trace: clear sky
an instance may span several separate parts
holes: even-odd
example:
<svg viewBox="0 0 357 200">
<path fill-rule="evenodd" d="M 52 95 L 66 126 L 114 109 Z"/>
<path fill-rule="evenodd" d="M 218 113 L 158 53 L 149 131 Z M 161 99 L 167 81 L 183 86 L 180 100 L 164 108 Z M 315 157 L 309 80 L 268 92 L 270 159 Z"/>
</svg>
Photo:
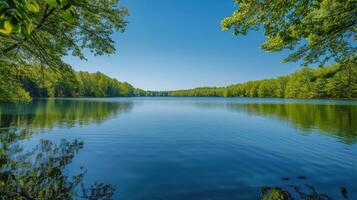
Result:
<svg viewBox="0 0 357 200">
<path fill-rule="evenodd" d="M 279 76 L 288 74 L 299 68 L 299 63 L 289 63 L 281 64 L 280 61 L 286 56 L 288 52 L 270 53 L 265 52 L 258 47 L 264 40 L 264 32 L 251 32 L 246 36 L 233 36 L 231 31 L 222 32 L 220 25 L 221 19 L 231 14 L 235 8 L 233 0 L 121 0 L 120 5 L 129 8 L 130 16 L 126 18 L 129 23 L 124 33 L 115 33 L 113 37 L 116 43 L 117 52 L 113 55 L 97 57 L 87 54 L 88 61 L 83 61 L 70 57 L 64 59 L 77 70 L 83 70 L 92 72 L 100 71 L 121 81 L 127 81 L 136 87 L 148 90 L 167 90 L 191 88 L 203 86 L 222 86 L 234 83 Z"/>
</svg>

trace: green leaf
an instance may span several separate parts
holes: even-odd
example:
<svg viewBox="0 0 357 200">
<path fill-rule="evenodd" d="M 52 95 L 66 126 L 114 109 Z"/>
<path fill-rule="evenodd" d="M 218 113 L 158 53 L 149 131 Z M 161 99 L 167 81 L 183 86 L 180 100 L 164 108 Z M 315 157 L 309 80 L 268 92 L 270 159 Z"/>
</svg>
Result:
<svg viewBox="0 0 357 200">
<path fill-rule="evenodd" d="M 40 10 L 40 8 L 37 2 L 35 1 L 29 1 L 26 5 L 27 9 L 32 12 L 39 12 Z"/>
<path fill-rule="evenodd" d="M 12 32 L 13 26 L 10 21 L 5 21 L 2 29 L 0 29 L 0 33 L 6 34 L 10 34 Z"/>
</svg>

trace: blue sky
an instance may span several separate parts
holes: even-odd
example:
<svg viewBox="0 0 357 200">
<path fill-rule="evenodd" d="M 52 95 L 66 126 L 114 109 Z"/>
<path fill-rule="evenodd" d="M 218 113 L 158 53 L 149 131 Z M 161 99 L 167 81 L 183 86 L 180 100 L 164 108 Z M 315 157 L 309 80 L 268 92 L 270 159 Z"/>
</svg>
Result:
<svg viewBox="0 0 357 200">
<path fill-rule="evenodd" d="M 288 52 L 270 53 L 265 52 L 258 47 L 264 40 L 264 32 L 251 32 L 246 36 L 233 36 L 231 31 L 222 32 L 220 26 L 220 20 L 234 11 L 235 7 L 233 0 L 121 0 L 120 5 L 129 8 L 130 16 L 126 18 L 129 23 L 124 33 L 115 33 L 113 37 L 116 43 L 117 52 L 113 55 L 97 57 L 87 54 L 88 61 L 82 61 L 76 58 L 68 57 L 64 59 L 77 70 L 83 70 L 92 72 L 100 71 L 121 81 L 126 81 L 137 87 L 147 90 L 168 90 L 190 88 L 205 86 L 222 86 L 234 83 L 279 76 L 288 74 L 300 68 L 297 63 L 289 63 L 281 64 L 280 61 L 286 56 Z"/>
</svg>

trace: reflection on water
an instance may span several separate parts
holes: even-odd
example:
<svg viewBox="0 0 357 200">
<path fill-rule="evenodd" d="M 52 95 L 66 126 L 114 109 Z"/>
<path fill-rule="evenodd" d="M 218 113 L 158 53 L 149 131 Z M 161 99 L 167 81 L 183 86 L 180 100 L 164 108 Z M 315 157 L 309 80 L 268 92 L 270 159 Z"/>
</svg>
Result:
<svg viewBox="0 0 357 200">
<path fill-rule="evenodd" d="M 305 131 L 309 131 L 313 129 L 318 129 L 322 132 L 334 136 L 336 136 L 343 141 L 347 143 L 356 142 L 357 136 L 357 105 L 338 105 L 330 104 L 332 105 L 318 104 L 243 104 L 231 103 L 226 106 L 231 110 L 233 110 L 266 117 L 274 117 L 280 120 L 284 120 L 289 122 L 298 128 Z"/>
<path fill-rule="evenodd" d="M 23 127 L 30 126 L 33 128 L 51 128 L 55 126 L 65 126 L 70 127 L 76 124 L 81 124 L 99 123 L 111 117 L 117 116 L 119 112 L 127 111 L 131 109 L 133 103 L 126 102 L 98 101 L 94 100 L 62 99 L 45 99 L 41 100 L 36 100 L 29 104 L 15 104 L 11 103 L 7 104 L 3 103 L 0 104 L 0 128 L 17 127 Z"/>
<path fill-rule="evenodd" d="M 187 100 L 167 98 L 153 99 L 59 99 L 37 100 L 29 104 L 0 104 L 0 199 L 32 199 L 36 198 L 49 199 L 56 197 L 63 199 L 245 199 L 283 200 L 298 199 L 356 199 L 356 181 L 357 104 L 340 103 L 332 104 L 322 103 L 276 102 L 262 101 L 253 103 L 248 100 L 196 99 Z M 95 183 L 96 179 L 114 185 Z M 43 129 L 45 134 L 32 134 Z M 121 190 L 114 194 L 115 187 Z"/>
<path fill-rule="evenodd" d="M 19 143 L 20 140 L 25 138 L 29 134 L 24 131 L 9 130 L 0 134 L 0 199 L 86 199 L 90 200 L 103 199 L 109 199 L 113 196 L 115 189 L 113 185 L 101 183 L 95 183 L 87 188 L 82 182 L 87 172 L 81 167 L 81 172 L 73 176 L 69 176 L 64 173 L 64 169 L 71 163 L 73 158 L 83 146 L 83 142 L 75 141 L 71 142 L 63 140 L 57 145 L 47 140 L 43 140 L 33 149 L 25 152 Z"/>
<path fill-rule="evenodd" d="M 320 132 L 332 136 L 337 137 L 342 141 L 346 143 L 357 143 L 357 105 L 345 103 L 341 104 L 329 104 L 305 103 L 281 103 L 277 102 L 269 103 L 260 102 L 254 103 L 239 102 L 217 103 L 200 102 L 195 104 L 195 107 L 215 109 L 225 108 L 231 111 L 240 112 L 252 115 L 265 117 L 270 119 L 274 119 L 288 122 L 302 131 L 309 132 L 317 129 Z"/>
<path fill-rule="evenodd" d="M 84 143 L 77 140 L 71 141 L 61 140 L 58 145 L 48 140 L 41 140 L 39 144 L 33 149 L 29 151 L 25 151 L 21 145 L 21 141 L 30 137 L 37 129 L 50 129 L 56 126 L 63 127 L 71 127 L 77 124 L 81 125 L 93 123 L 99 123 L 114 116 L 117 116 L 119 112 L 127 111 L 132 107 L 131 103 L 123 102 L 77 100 L 50 99 L 46 100 L 36 100 L 30 104 L 8 104 L 2 103 L 0 106 L 0 199 L 86 199 L 90 200 L 101 199 L 111 199 L 114 193 L 115 189 L 113 185 L 101 183 L 95 183 L 87 187 L 82 183 L 87 172 L 81 166 L 81 171 L 77 174 L 73 176 L 69 176 L 63 171 L 72 161 L 79 150 L 83 148 Z"/>
</svg>

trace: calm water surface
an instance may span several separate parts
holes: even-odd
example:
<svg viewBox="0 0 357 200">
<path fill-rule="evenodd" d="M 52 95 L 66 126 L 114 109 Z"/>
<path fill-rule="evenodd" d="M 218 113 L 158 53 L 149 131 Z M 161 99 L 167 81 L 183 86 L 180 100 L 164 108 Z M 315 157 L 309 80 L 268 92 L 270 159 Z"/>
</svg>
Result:
<svg viewBox="0 0 357 200">
<path fill-rule="evenodd" d="M 104 99 L 38 99 L 29 104 L 0 104 L 0 134 L 22 131 L 16 140 L 2 139 L 2 148 L 15 144 L 22 147 L 25 153 L 33 149 L 45 139 L 55 144 L 61 144 L 61 140 L 72 141 L 76 139 L 83 142 L 83 146 L 63 168 L 62 177 L 78 174 L 82 169 L 86 170 L 83 180 L 83 184 L 104 183 L 116 187 L 113 199 L 274 199 L 274 195 L 299 199 L 311 197 L 326 199 L 357 199 L 357 101 L 327 100 L 293 100 L 271 99 L 237 98 L 110 98 Z M 22 168 L 20 160 L 15 167 Z"/>
</svg>

